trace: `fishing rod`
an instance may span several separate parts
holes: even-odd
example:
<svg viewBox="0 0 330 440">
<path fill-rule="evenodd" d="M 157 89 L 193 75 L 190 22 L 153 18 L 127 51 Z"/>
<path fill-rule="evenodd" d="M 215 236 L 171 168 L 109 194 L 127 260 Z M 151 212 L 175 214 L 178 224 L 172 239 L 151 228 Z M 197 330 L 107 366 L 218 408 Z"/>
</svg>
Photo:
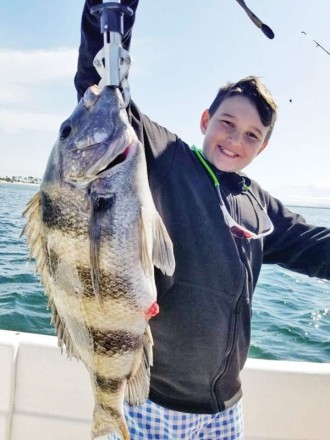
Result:
<svg viewBox="0 0 330 440">
<path fill-rule="evenodd" d="M 304 34 L 316 44 L 316 47 L 319 47 L 329 55 L 330 55 L 330 52 L 328 51 L 321 45 L 315 40 L 310 37 L 305 31 L 300 32 L 303 34 Z"/>
<path fill-rule="evenodd" d="M 265 24 L 247 7 L 246 3 L 242 0 L 236 0 L 238 4 L 242 7 L 252 21 L 269 39 L 273 39 L 275 35 L 271 28 Z"/>
</svg>

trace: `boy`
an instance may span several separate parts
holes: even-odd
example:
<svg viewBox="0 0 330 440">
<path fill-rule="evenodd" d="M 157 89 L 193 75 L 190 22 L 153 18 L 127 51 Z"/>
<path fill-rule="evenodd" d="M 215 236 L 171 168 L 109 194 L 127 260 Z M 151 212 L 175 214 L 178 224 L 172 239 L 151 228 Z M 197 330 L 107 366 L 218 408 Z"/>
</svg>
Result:
<svg viewBox="0 0 330 440">
<path fill-rule="evenodd" d="M 201 129 L 204 135 L 203 154 L 196 149 L 192 149 L 178 137 L 142 114 L 134 103 L 130 102 L 127 111 L 132 125 L 145 148 L 150 186 L 155 203 L 173 242 L 177 269 L 172 277 L 167 277 L 156 271 L 156 281 L 160 314 L 150 322 L 154 343 L 154 364 L 151 373 L 150 400 L 139 408 L 125 408 L 132 439 L 213 439 L 232 440 L 243 439 L 242 417 L 240 400 L 242 395 L 239 375 L 247 358 L 250 336 L 252 295 L 263 263 L 279 264 L 293 271 L 330 279 L 330 233 L 328 229 L 306 225 L 302 217 L 291 212 L 241 172 L 267 145 L 276 119 L 276 105 L 268 91 L 255 77 L 249 77 L 221 89 L 209 109 L 202 114 Z M 98 82 L 99 78 L 92 64 L 93 58 L 103 44 L 98 19 L 90 14 L 89 7 L 101 2 L 87 0 L 83 14 L 81 42 L 77 74 L 75 80 L 78 96 L 82 96 L 87 87 Z M 128 50 L 135 15 L 125 18 L 123 45 Z M 138 0 L 121 2 L 136 11 Z"/>
</svg>

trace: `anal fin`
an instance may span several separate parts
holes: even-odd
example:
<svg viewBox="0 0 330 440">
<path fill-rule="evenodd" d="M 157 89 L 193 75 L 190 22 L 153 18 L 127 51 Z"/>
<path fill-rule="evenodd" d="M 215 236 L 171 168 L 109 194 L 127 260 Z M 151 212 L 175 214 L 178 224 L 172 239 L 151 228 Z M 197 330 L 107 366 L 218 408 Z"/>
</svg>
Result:
<svg viewBox="0 0 330 440">
<path fill-rule="evenodd" d="M 153 363 L 153 357 L 152 353 L 153 341 L 149 325 L 145 330 L 144 338 L 143 347 L 137 363 L 135 373 L 133 370 L 132 376 L 128 379 L 127 384 L 126 393 L 125 397 L 129 405 L 138 406 L 144 403 L 147 399 L 149 394 L 150 380 L 150 368 Z"/>
</svg>

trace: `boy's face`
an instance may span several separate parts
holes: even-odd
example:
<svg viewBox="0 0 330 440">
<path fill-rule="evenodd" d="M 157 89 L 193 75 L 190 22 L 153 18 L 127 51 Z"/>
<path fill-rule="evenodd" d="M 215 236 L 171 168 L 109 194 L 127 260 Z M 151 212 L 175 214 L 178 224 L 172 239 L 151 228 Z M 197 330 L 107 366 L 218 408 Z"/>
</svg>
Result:
<svg viewBox="0 0 330 440">
<path fill-rule="evenodd" d="M 234 96 L 225 99 L 220 105 L 214 115 L 210 117 L 208 110 L 204 111 L 201 120 L 201 131 L 205 135 L 203 145 L 203 151 L 207 159 L 217 168 L 222 171 L 231 172 L 238 172 L 247 166 L 267 145 L 265 139 L 270 127 L 265 127 L 262 123 L 255 107 L 247 98 L 240 96 Z"/>
</svg>

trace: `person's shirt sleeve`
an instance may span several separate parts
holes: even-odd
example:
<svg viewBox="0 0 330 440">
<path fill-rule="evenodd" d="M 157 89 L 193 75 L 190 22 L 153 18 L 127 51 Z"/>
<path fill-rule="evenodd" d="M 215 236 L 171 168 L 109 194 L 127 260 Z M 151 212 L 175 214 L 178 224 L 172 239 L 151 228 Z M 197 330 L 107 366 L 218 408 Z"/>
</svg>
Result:
<svg viewBox="0 0 330 440">
<path fill-rule="evenodd" d="M 175 134 L 164 127 L 153 121 L 149 117 L 142 113 L 133 101 L 131 101 L 127 109 L 129 120 L 137 136 L 142 143 L 144 147 L 147 161 L 149 178 L 152 180 L 152 176 L 158 174 L 158 178 L 161 174 L 164 177 L 169 174 L 172 168 L 177 148 L 184 145 L 183 141 Z"/>
<path fill-rule="evenodd" d="M 263 263 L 268 263 L 277 264 L 285 268 L 314 277 L 330 279 L 330 229 L 323 227 L 319 227 L 307 224 L 304 218 L 285 207 L 282 203 L 269 195 L 268 209 L 268 213 L 275 226 L 273 233 L 266 237 L 264 245 L 264 256 Z"/>
<path fill-rule="evenodd" d="M 100 30 L 99 17 L 91 14 L 90 9 L 91 7 L 102 3 L 102 0 L 86 0 L 84 5 L 81 22 L 81 39 L 79 49 L 77 70 L 74 81 L 79 101 L 88 87 L 94 84 L 98 84 L 101 79 L 93 65 L 93 61 L 96 54 L 103 47 L 103 35 Z M 135 14 L 139 0 L 122 0 L 120 4 L 130 7 L 134 12 L 132 16 L 124 15 L 124 35 L 122 41 L 124 49 L 129 50 L 133 25 L 135 20 Z"/>
</svg>

